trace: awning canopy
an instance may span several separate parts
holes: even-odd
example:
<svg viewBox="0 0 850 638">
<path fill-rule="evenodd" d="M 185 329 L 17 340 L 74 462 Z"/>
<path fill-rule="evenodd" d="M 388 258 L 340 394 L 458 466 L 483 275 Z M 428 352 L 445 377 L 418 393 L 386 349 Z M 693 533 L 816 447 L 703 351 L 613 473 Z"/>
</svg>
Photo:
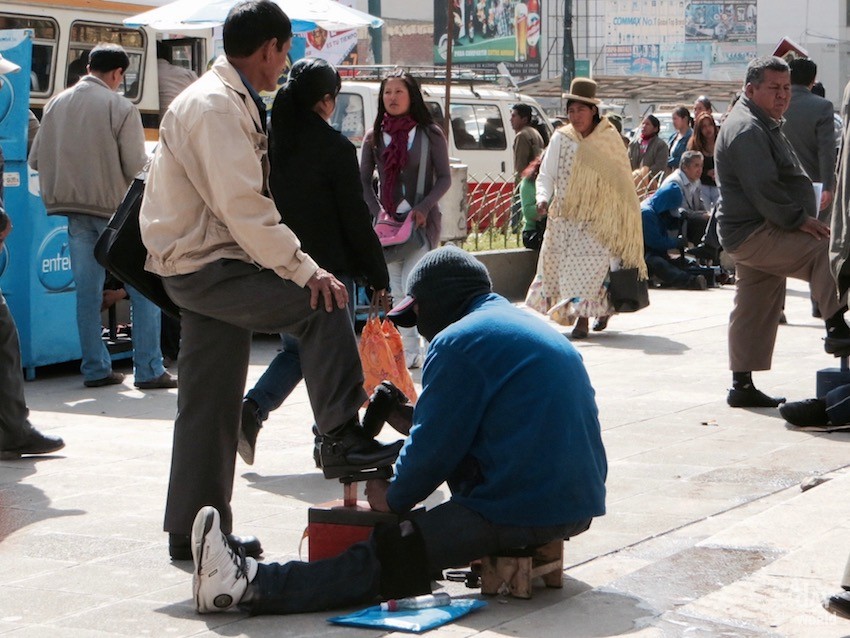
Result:
<svg viewBox="0 0 850 638">
<path fill-rule="evenodd" d="M 148 26 L 154 29 L 163 31 L 208 28 L 222 24 L 230 9 L 239 0 L 177 0 L 145 12 L 125 19 L 123 23 L 128 26 Z M 343 5 L 333 0 L 274 0 L 283 10 L 292 22 L 294 32 L 298 33 L 309 32 L 318 27 L 332 31 L 363 27 L 377 28 L 383 25 L 383 20 L 377 17 Z"/>
<path fill-rule="evenodd" d="M 729 101 L 742 87 L 743 81 L 716 81 L 680 78 L 637 76 L 616 76 L 602 75 L 592 78 L 598 83 L 597 96 L 605 101 L 634 99 L 642 102 L 691 104 L 698 96 L 703 95 L 720 102 Z M 561 76 L 524 85 L 521 91 L 536 97 L 560 98 L 564 92 L 561 86 Z"/>
</svg>

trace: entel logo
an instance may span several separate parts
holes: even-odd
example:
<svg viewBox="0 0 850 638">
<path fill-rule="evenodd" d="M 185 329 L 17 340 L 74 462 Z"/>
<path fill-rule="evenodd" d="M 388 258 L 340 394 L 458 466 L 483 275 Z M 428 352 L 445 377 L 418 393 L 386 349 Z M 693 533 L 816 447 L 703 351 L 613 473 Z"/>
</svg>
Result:
<svg viewBox="0 0 850 638">
<path fill-rule="evenodd" d="M 72 271 L 67 232 L 67 226 L 62 226 L 51 231 L 42 242 L 37 252 L 36 261 L 38 268 L 38 278 L 42 285 L 50 292 L 59 292 L 71 289 L 74 283 Z"/>
</svg>

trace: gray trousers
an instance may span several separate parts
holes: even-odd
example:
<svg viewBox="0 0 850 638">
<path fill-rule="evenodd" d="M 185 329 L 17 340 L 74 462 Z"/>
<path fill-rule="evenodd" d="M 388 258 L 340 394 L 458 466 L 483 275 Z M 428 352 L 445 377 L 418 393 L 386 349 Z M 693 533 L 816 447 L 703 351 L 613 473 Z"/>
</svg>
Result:
<svg viewBox="0 0 850 638">
<path fill-rule="evenodd" d="M 0 290 L 0 449 L 16 448 L 24 442 L 33 429 L 28 419 L 29 414 L 24 395 L 24 382 L 18 334 L 14 320 Z"/>
<path fill-rule="evenodd" d="M 299 340 L 301 365 L 315 419 L 321 433 L 326 433 L 355 416 L 367 397 L 363 387 L 364 380 L 352 324 L 346 308 L 326 312 L 321 305 L 317 311 L 309 307 L 310 290 L 280 278 L 275 273 L 241 261 L 220 260 L 195 273 L 164 278 L 165 289 L 181 310 L 182 334 L 177 417 L 175 423 L 172 459 L 164 526 L 166 532 L 189 535 L 196 512 L 207 504 L 220 510 L 223 532 L 232 533 L 232 514 L 230 506 L 233 485 L 238 432 L 253 332 L 291 334 Z"/>
<path fill-rule="evenodd" d="M 734 259 L 736 268 L 736 292 L 728 330 L 729 365 L 732 372 L 746 372 L 770 369 L 775 340 L 785 296 L 785 280 L 789 277 L 809 282 L 812 299 L 816 302 L 824 318 L 832 317 L 840 308 L 836 285 L 829 268 L 829 240 L 818 240 L 803 231 L 788 231 L 766 222 L 750 235 L 742 244 L 728 254 Z"/>
</svg>

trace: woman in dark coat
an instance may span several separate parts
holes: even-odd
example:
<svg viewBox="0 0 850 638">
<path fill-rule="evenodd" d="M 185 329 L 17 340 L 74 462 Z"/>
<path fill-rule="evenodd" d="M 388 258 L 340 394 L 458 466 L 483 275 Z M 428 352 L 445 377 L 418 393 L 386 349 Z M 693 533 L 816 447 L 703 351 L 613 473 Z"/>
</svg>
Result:
<svg viewBox="0 0 850 638">
<path fill-rule="evenodd" d="M 383 295 L 390 283 L 382 248 L 373 229 L 371 216 L 364 200 L 355 148 L 347 138 L 328 124 L 341 86 L 340 76 L 334 67 L 323 59 L 306 58 L 298 61 L 292 67 L 288 80 L 276 97 L 272 111 L 270 188 L 283 222 L 297 235 L 303 250 L 323 268 L 331 272 L 349 289 L 349 309 L 354 324 L 354 280 L 361 280 Z M 283 348 L 243 402 L 242 419 L 238 450 L 245 463 L 252 464 L 257 434 L 268 413 L 280 406 L 302 378 L 297 339 L 281 334 Z"/>
</svg>

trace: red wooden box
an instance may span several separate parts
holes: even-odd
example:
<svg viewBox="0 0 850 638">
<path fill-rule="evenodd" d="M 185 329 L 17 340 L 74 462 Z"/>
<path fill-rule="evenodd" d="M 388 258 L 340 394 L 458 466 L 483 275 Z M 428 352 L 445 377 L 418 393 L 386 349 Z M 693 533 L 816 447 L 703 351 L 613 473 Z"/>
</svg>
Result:
<svg viewBox="0 0 850 638">
<path fill-rule="evenodd" d="M 371 509 L 366 501 L 358 501 L 357 506 L 344 506 L 342 498 L 308 508 L 308 560 L 311 562 L 339 555 L 349 547 L 354 544 L 368 539 L 375 525 L 380 522 L 398 523 L 399 519 L 397 514 L 377 512 Z"/>
</svg>

